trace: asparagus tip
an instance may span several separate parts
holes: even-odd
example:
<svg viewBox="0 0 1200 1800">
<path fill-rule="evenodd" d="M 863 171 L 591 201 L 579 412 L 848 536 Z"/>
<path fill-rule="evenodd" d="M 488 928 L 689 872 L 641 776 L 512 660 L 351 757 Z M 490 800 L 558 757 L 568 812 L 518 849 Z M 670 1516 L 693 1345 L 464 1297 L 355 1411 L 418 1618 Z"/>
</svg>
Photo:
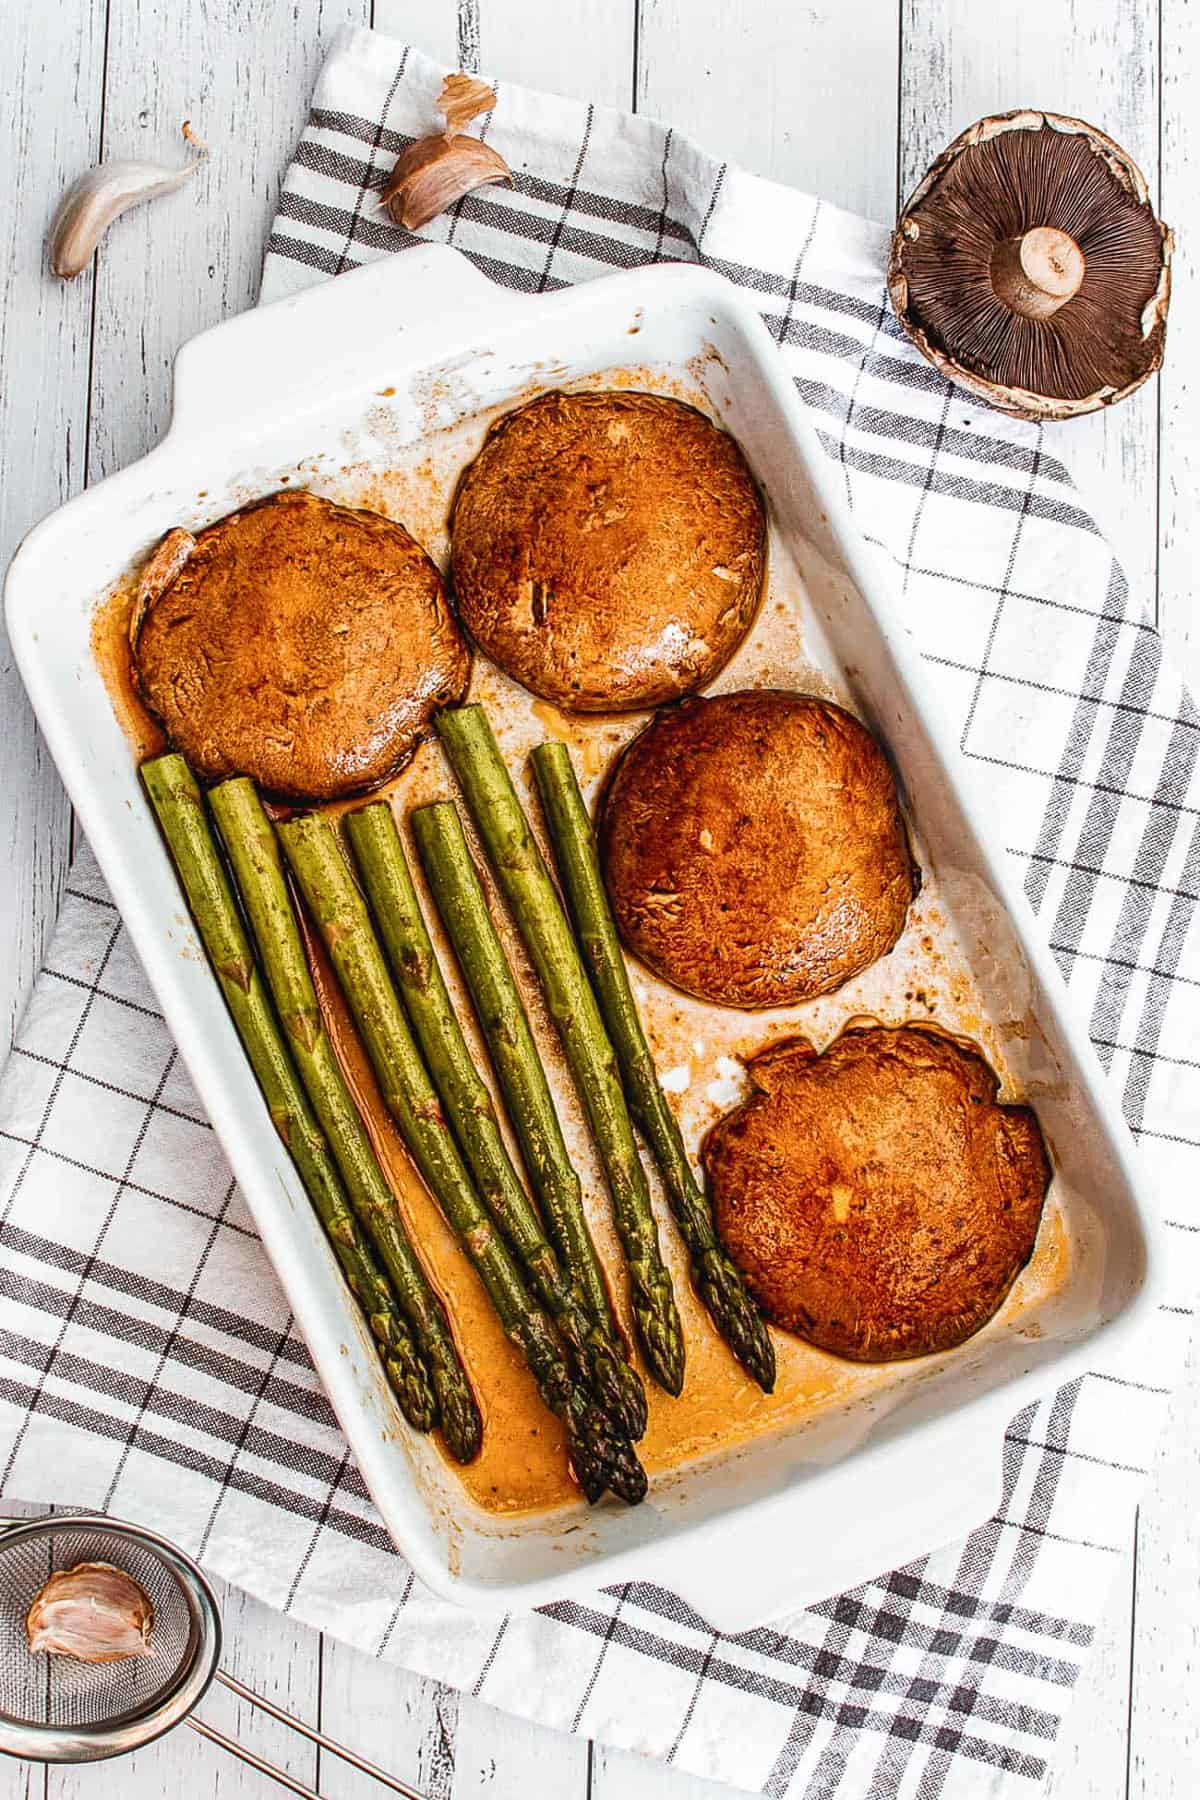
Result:
<svg viewBox="0 0 1200 1800">
<path fill-rule="evenodd" d="M 664 1290 L 634 1295 L 634 1308 L 638 1331 L 646 1361 L 655 1380 L 671 1397 L 678 1397 L 683 1390 L 686 1358 L 682 1328 L 672 1290 L 668 1287 Z"/>
<path fill-rule="evenodd" d="M 648 1420 L 645 1390 L 637 1371 L 625 1359 L 619 1347 L 597 1326 L 589 1334 L 587 1348 L 589 1375 L 594 1392 L 615 1426 L 631 1441 L 636 1442 L 644 1436 Z"/>
<path fill-rule="evenodd" d="M 615 1496 L 629 1505 L 637 1505 L 644 1499 L 648 1490 L 648 1478 L 645 1470 L 631 1445 L 624 1443 L 618 1447 L 610 1469 L 608 1485 Z"/>
<path fill-rule="evenodd" d="M 594 1503 L 609 1489 L 629 1504 L 638 1504 L 646 1492 L 647 1478 L 634 1450 L 626 1439 L 614 1433 L 612 1422 L 595 1402 L 580 1399 L 577 1393 L 563 1415 L 567 1430 L 569 1457 L 580 1486 L 589 1503 Z"/>
<path fill-rule="evenodd" d="M 482 1420 L 472 1392 L 466 1383 L 455 1381 L 441 1393 L 441 1422 L 443 1439 L 455 1460 L 461 1464 L 471 1463 L 479 1453 L 482 1441 Z"/>
<path fill-rule="evenodd" d="M 774 1391 L 776 1372 L 775 1351 L 766 1323 L 734 1266 L 723 1252 L 715 1249 L 696 1264 L 697 1288 L 706 1307 L 732 1351 L 762 1389 L 768 1394 Z"/>
<path fill-rule="evenodd" d="M 406 1420 L 417 1432 L 428 1433 L 438 1422 L 438 1408 L 436 1399 L 427 1381 L 422 1367 L 414 1354 L 413 1360 L 407 1363 L 394 1356 L 386 1358 L 386 1370 L 390 1383 Z"/>
</svg>

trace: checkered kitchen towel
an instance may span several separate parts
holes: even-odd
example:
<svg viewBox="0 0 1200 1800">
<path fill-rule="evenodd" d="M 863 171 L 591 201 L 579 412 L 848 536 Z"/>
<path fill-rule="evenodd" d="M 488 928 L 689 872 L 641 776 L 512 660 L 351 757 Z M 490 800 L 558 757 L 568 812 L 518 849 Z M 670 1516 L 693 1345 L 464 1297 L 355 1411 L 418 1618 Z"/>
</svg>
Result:
<svg viewBox="0 0 1200 1800">
<path fill-rule="evenodd" d="M 719 1639 L 669 1592 L 645 1582 L 501 1623 L 448 1608 L 417 1587 L 381 1529 L 112 905 L 86 852 L 77 862 L 58 934 L 0 1092 L 1 1478 L 9 1495 L 100 1505 L 170 1531 L 219 1573 L 369 1651 L 543 1722 L 656 1754 L 698 1773 L 780 1797 L 1027 1794 L 1042 1773 L 1144 1476 L 1200 1279 L 1200 942 L 1191 927 L 1200 886 L 1200 716 L 1170 672 L 1101 535 L 1039 430 L 981 410 L 935 375 L 900 336 L 883 296 L 884 232 L 710 159 L 649 122 L 504 87 L 481 129 L 517 170 L 514 190 L 485 188 L 423 234 L 455 245 L 497 282 L 532 293 L 663 258 L 703 261 L 754 295 L 865 529 L 901 570 L 908 616 L 968 757 L 986 765 L 996 819 L 1068 982 L 1090 1012 L 1093 1035 L 1172 1218 L 1169 1301 L 1137 1349 L 1017 1416 L 1007 1436 L 1003 1509 L 970 1539 L 768 1628 Z M 264 300 L 411 243 L 378 211 L 373 193 L 400 150 L 430 126 L 443 71 L 421 55 L 364 32 L 343 42 L 323 72 L 269 241 Z"/>
</svg>

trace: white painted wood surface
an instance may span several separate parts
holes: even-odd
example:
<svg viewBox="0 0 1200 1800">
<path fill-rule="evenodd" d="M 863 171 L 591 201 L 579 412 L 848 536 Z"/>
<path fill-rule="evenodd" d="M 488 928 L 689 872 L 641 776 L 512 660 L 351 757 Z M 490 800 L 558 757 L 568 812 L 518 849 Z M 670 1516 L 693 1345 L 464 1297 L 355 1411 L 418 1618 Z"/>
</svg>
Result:
<svg viewBox="0 0 1200 1800">
<path fill-rule="evenodd" d="M 1079 112 L 1109 129 L 1140 160 L 1180 236 L 1171 345 L 1163 380 L 1108 416 L 1060 428 L 1058 446 L 1118 545 L 1135 589 L 1200 683 L 1200 627 L 1193 624 L 1197 546 L 1195 488 L 1200 472 L 1195 240 L 1200 241 L 1200 131 L 1194 99 L 1200 68 L 1198 0 L 630 0 L 298 0 L 14 0 L 0 9 L 0 567 L 30 524 L 74 490 L 144 451 L 167 420 L 171 357 L 187 335 L 254 301 L 264 226 L 322 54 L 341 25 L 371 23 L 449 60 L 479 60 L 494 75 L 659 115 L 727 157 L 882 220 L 952 134 L 985 112 L 1023 103 Z M 715 1800 L 729 1790 L 503 1718 L 478 1702 L 385 1668 L 223 1589 L 232 1671 L 442 1800 Z M 1200 1372 L 1192 1367 L 1132 1544 L 1115 1575 L 1111 1610 L 1059 1745 L 1048 1792 L 1057 1800 L 1184 1800 L 1200 1792 L 1200 1527 L 1195 1499 L 1200 1460 Z M 19 1011 L 54 910 L 69 847 L 69 816 L 0 641 L 0 1033 Z M 44 275 L 43 233 L 61 186 L 99 153 L 171 155 L 179 122 L 190 114 L 214 148 L 213 164 L 193 188 L 118 225 L 97 272 L 64 286 Z M 279 1791 L 184 1731 L 121 1764 L 67 1772 L 0 1763 L 0 1800 L 258 1799 Z M 366 1800 L 370 1783 L 216 1692 L 205 1711 L 336 1800 Z"/>
<path fill-rule="evenodd" d="M 44 233 L 48 199 L 97 154 L 104 46 L 103 20 L 83 6 L 0 10 L 0 67 L 5 71 L 0 109 L 0 167 L 31 172 L 28 179 L 7 181 L 0 207 L 0 445 L 5 446 L 0 484 L 0 560 L 5 566 L 29 525 L 80 488 L 86 479 L 92 279 L 89 271 L 67 289 L 56 289 L 45 275 Z M 8 1043 L 42 946 L 44 930 L 55 915 L 69 846 L 69 815 L 60 785 L 38 736 L 0 625 L 0 866 L 5 872 L 0 888 L 0 1030 Z"/>
</svg>

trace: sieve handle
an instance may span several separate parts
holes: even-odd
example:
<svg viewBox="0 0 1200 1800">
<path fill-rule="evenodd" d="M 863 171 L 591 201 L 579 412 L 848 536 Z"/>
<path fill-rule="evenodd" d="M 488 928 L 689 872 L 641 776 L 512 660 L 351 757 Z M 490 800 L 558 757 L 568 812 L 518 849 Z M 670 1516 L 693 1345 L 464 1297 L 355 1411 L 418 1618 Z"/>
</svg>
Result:
<svg viewBox="0 0 1200 1800">
<path fill-rule="evenodd" d="M 222 1670 L 217 1670 L 215 1679 L 240 1698 L 267 1713 L 322 1748 L 328 1751 L 407 1800 L 426 1800 L 419 1792 L 290 1713 Z M 311 1791 L 257 1758 L 234 1740 L 228 1739 L 194 1717 L 188 1721 L 203 1734 L 303 1796 L 310 1796 Z"/>
<path fill-rule="evenodd" d="M 249 1766 L 270 1778 L 303 1800 L 323 1800 L 318 1793 L 283 1770 L 262 1758 L 238 1741 L 217 1730 L 192 1714 L 185 1722 L 201 1736 L 230 1753 Z"/>
</svg>

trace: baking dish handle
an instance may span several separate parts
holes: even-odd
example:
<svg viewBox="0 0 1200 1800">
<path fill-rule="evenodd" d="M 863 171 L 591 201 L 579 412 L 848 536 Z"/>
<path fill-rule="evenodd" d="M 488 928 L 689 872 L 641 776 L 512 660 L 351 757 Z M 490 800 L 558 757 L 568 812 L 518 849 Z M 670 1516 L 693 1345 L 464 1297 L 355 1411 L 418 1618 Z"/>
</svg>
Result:
<svg viewBox="0 0 1200 1800">
<path fill-rule="evenodd" d="M 998 1511 L 1002 1500 L 1004 1416 L 996 1416 L 985 1426 L 974 1420 L 969 1430 L 935 1427 L 920 1433 L 920 1444 L 909 1440 L 822 1471 L 806 1493 L 801 1514 L 795 1488 L 755 1507 L 752 1528 L 756 1539 L 753 1557 L 741 1551 L 723 1557 L 716 1543 L 698 1557 L 696 1543 L 683 1539 L 663 1544 L 652 1578 L 692 1606 L 715 1631 L 734 1635 L 850 1590 L 969 1535 Z M 878 1501 L 864 1524 L 863 1484 L 869 1484 Z M 797 1534 L 797 1516 L 804 1518 L 803 1538 Z"/>
<path fill-rule="evenodd" d="M 373 378 L 387 386 L 389 350 L 426 324 L 443 328 L 448 320 L 473 314 L 490 320 L 529 301 L 491 282 L 459 250 L 431 243 L 367 264 L 242 314 L 194 337 L 180 348 L 175 363 L 171 435 L 197 436 L 219 431 L 227 439 L 235 422 L 257 420 L 270 424 L 284 400 L 292 414 L 310 386 L 315 399 L 327 397 L 332 383 L 350 384 Z"/>
</svg>

